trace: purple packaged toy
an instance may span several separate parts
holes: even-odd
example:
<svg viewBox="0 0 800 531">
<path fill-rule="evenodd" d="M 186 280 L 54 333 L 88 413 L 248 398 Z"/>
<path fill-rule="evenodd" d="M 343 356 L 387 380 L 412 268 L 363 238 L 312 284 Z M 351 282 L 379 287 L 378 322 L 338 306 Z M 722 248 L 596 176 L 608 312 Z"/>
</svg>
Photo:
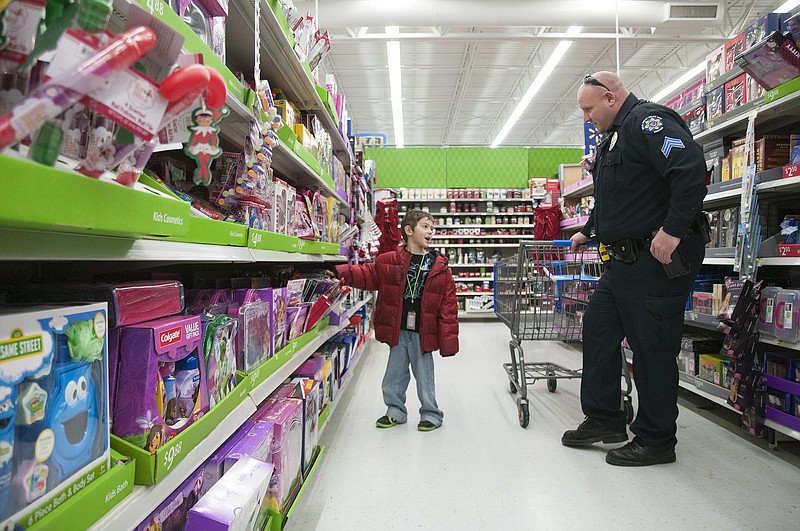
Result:
<svg viewBox="0 0 800 531">
<path fill-rule="evenodd" d="M 222 314 L 211 317 L 202 317 L 203 331 L 202 353 L 208 392 L 208 401 L 209 407 L 213 407 L 236 387 L 236 355 L 234 343 L 238 328 L 238 321 L 230 316 Z"/>
<path fill-rule="evenodd" d="M 201 496 L 214 486 L 224 474 L 225 470 L 224 465 L 225 459 L 228 454 L 238 443 L 247 432 L 251 426 L 247 424 L 243 426 L 227 440 L 225 444 L 218 449 L 206 462 L 204 466 L 204 471 L 203 484 Z"/>
<path fill-rule="evenodd" d="M 204 491 L 204 468 L 202 466 L 193 473 L 159 505 L 157 509 L 152 513 L 136 527 L 136 531 L 150 531 L 154 530 L 165 531 L 181 531 L 185 529 L 189 513 L 198 501 Z"/>
<path fill-rule="evenodd" d="M 162 319 L 122 329 L 120 345 L 119 375 L 123 376 L 118 379 L 114 418 L 112 433 L 137 446 L 153 452 L 166 442 L 190 425 L 209 409 L 208 391 L 206 385 L 206 367 L 201 361 L 203 340 L 200 316 L 182 316 Z"/>
<path fill-rule="evenodd" d="M 254 369 L 269 358 L 270 331 L 269 326 L 269 305 L 259 300 L 240 307 L 238 311 L 239 317 L 239 325 L 237 355 L 237 365 L 240 370 L 247 373 Z"/>
<path fill-rule="evenodd" d="M 269 398 L 256 414 L 266 409 L 266 411 L 260 419 L 274 422 L 274 441 L 272 451 L 272 462 L 276 468 L 273 480 L 270 485 L 269 498 L 269 507 L 276 511 L 283 513 L 286 509 L 293 489 L 299 482 L 301 478 L 301 468 L 303 437 L 302 408 L 301 402 L 290 399 L 274 400 Z"/>
<path fill-rule="evenodd" d="M 267 421 L 260 421 L 248 426 L 248 430 L 237 442 L 226 455 L 224 459 L 224 464 L 223 473 L 227 473 L 233 466 L 236 462 L 245 457 L 251 457 L 264 462 L 271 462 L 272 448 L 274 440 L 274 423 Z"/>
<path fill-rule="evenodd" d="M 286 346 L 286 326 L 287 322 L 286 293 L 286 288 L 274 288 L 271 292 L 271 299 L 269 303 L 271 344 L 270 357 L 274 356 L 278 352 Z"/>
<path fill-rule="evenodd" d="M 305 326 L 306 320 L 310 306 L 310 303 L 304 303 L 297 307 L 289 307 L 287 310 L 287 317 L 288 339 L 289 341 L 293 340 L 302 335 Z"/>
<path fill-rule="evenodd" d="M 186 531 L 249 531 L 262 528 L 263 513 L 262 504 L 275 469 L 271 463 L 265 463 L 253 458 L 245 457 L 237 462 L 203 497 L 191 510 L 185 527 Z"/>
</svg>

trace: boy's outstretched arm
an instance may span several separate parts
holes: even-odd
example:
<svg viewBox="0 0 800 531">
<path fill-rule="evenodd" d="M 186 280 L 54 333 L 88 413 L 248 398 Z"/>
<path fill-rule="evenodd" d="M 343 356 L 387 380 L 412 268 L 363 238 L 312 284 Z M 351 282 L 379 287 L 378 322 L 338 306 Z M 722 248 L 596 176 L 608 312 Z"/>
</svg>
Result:
<svg viewBox="0 0 800 531">
<path fill-rule="evenodd" d="M 374 291 L 378 289 L 375 267 L 375 263 L 366 263 L 368 264 L 346 265 L 340 265 L 335 267 L 337 277 L 346 285 L 359 289 L 363 289 L 369 291 Z"/>
<path fill-rule="evenodd" d="M 459 344 L 458 303 L 456 295 L 455 286 L 451 271 L 448 268 L 446 272 L 447 280 L 447 287 L 443 298 L 438 321 L 438 334 L 440 341 L 440 353 L 443 357 L 455 355 L 459 350 Z"/>
</svg>

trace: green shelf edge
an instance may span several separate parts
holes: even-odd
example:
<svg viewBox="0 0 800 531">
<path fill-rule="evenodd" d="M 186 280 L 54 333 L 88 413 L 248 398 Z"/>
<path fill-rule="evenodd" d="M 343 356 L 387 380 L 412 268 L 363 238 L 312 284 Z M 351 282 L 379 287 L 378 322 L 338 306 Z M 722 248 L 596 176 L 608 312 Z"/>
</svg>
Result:
<svg viewBox="0 0 800 531">
<path fill-rule="evenodd" d="M 0 212 L 0 227 L 134 238 L 153 236 L 162 237 L 185 236 L 188 232 L 190 213 L 189 205 L 185 202 L 140 191 L 117 184 L 94 179 L 68 171 L 44 166 L 28 160 L 0 154 L 0 164 L 4 171 L 0 173 L 0 187 L 8 191 L 13 191 L 13 197 Z M 112 208 L 97 208 L 100 204 Z"/>
</svg>

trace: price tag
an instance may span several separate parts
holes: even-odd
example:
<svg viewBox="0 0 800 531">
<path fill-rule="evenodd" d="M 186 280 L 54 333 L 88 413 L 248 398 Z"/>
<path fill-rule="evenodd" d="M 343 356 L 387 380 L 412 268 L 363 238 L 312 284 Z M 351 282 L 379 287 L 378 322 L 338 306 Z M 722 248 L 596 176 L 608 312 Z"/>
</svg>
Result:
<svg viewBox="0 0 800 531">
<path fill-rule="evenodd" d="M 792 164 L 783 166 L 783 178 L 789 178 L 796 177 L 800 176 L 800 164 Z"/>
<path fill-rule="evenodd" d="M 778 256 L 783 257 L 800 257 L 800 244 L 778 244 Z"/>
</svg>

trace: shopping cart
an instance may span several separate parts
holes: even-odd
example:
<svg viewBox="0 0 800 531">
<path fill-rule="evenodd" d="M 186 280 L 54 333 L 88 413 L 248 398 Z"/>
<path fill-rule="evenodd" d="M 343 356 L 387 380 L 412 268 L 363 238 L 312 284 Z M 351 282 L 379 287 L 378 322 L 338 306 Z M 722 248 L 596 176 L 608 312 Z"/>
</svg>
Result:
<svg viewBox="0 0 800 531">
<path fill-rule="evenodd" d="M 518 395 L 517 402 L 520 426 L 527 427 L 530 419 L 526 385 L 546 378 L 548 391 L 556 392 L 558 379 L 573 379 L 582 377 L 582 369 L 572 370 L 552 362 L 525 362 L 521 341 L 537 340 L 580 341 L 582 334 L 582 319 L 593 291 L 602 273 L 603 265 L 596 245 L 582 246 L 577 252 L 570 252 L 570 240 L 556 241 L 521 241 L 517 254 L 506 261 L 494 264 L 495 314 L 509 327 L 512 338 L 510 342 L 511 363 L 504 363 L 511 392 Z M 623 385 L 621 407 L 629 423 L 633 417 L 630 375 L 622 348 L 619 349 L 623 360 Z"/>
</svg>

